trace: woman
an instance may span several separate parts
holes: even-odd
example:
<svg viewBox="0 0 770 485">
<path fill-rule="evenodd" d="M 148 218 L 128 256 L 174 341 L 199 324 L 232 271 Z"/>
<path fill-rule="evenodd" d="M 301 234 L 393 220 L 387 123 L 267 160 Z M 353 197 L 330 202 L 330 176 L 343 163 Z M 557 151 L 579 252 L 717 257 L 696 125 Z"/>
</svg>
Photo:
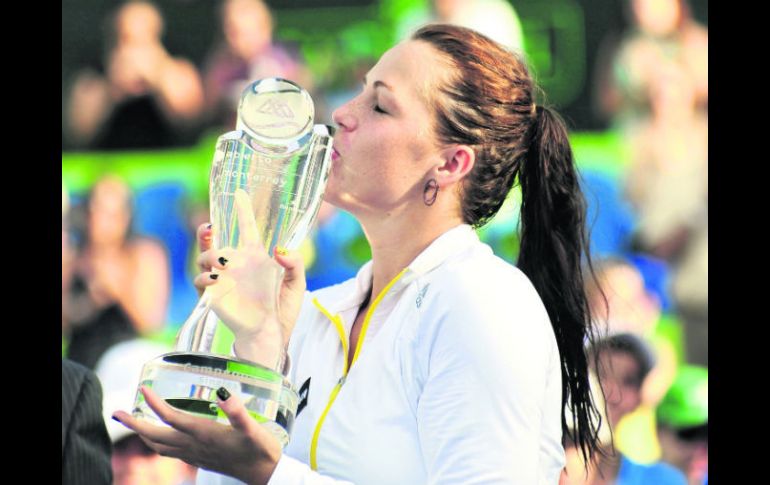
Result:
<svg viewBox="0 0 770 485">
<path fill-rule="evenodd" d="M 115 343 L 142 335 L 149 335 L 162 329 L 167 308 L 169 283 L 168 259 L 165 249 L 158 241 L 131 233 L 132 210 L 132 194 L 129 186 L 120 177 L 109 175 L 97 181 L 92 189 L 87 204 L 87 223 L 83 246 L 67 271 L 69 280 L 63 287 L 63 331 L 69 338 L 68 357 L 92 370 L 102 353 Z"/>
<path fill-rule="evenodd" d="M 298 413 L 290 443 L 283 454 L 278 444 L 247 417 L 238 399 L 223 392 L 219 402 L 233 426 L 219 425 L 176 412 L 146 389 L 147 402 L 176 429 L 162 429 L 137 421 L 122 411 L 114 416 L 140 434 L 156 450 L 250 483 L 457 483 L 556 483 L 565 461 L 561 443 L 567 394 L 577 423 L 575 440 L 588 454 L 597 447 L 583 343 L 591 324 L 582 287 L 581 256 L 585 255 L 584 207 L 564 126 L 550 109 L 534 105 L 532 82 L 523 62 L 479 33 L 455 26 L 431 25 L 386 52 L 366 76 L 362 93 L 333 114 L 339 128 L 325 200 L 357 216 L 372 247 L 372 258 L 352 280 L 302 297 L 304 274 L 298 258 L 277 254 L 276 259 L 286 270 L 278 320 L 290 332 L 291 382 L 309 386 L 307 404 Z M 472 231 L 495 215 L 518 176 L 523 190 L 520 270 L 494 256 Z M 218 260 L 222 252 L 207 250 L 199 258 L 206 270 L 196 280 L 199 287 L 218 285 L 236 265 Z M 200 472 L 199 482 L 218 483 L 210 472 Z M 198 237 L 205 240 L 210 234 L 203 228 Z"/>
</svg>

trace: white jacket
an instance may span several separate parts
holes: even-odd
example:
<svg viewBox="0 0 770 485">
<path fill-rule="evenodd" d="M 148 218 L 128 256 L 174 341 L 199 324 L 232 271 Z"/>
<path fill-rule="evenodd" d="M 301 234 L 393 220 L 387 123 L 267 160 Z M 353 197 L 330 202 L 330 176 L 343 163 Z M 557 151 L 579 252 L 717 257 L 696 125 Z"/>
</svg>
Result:
<svg viewBox="0 0 770 485">
<path fill-rule="evenodd" d="M 470 227 L 462 224 L 439 237 L 408 266 L 372 304 L 372 315 L 362 328 L 358 353 L 347 375 L 345 367 L 350 328 L 371 283 L 371 262 L 364 265 L 355 279 L 308 294 L 289 345 L 292 367 L 290 379 L 298 389 L 310 379 L 306 406 L 298 413 L 291 438 L 269 484 L 314 484 L 353 483 L 359 485 L 449 483 L 556 484 L 566 459 L 561 443 L 561 380 L 559 352 L 546 310 L 531 283 L 518 269 L 494 255 Z M 220 484 L 241 482 L 200 470 L 198 484 Z"/>
</svg>

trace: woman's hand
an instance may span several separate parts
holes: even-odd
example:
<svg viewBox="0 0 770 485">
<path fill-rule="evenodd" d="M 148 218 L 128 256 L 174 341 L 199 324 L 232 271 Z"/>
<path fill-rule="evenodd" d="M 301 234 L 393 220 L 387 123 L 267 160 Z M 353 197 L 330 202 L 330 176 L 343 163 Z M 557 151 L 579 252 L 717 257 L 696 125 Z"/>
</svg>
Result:
<svg viewBox="0 0 770 485">
<path fill-rule="evenodd" d="M 280 443 L 251 417 L 237 396 L 231 396 L 223 387 L 217 393 L 217 403 L 230 420 L 229 426 L 204 418 L 195 417 L 175 409 L 167 404 L 150 389 L 142 385 L 141 390 L 149 406 L 170 428 L 156 426 L 145 421 L 138 420 L 124 411 L 116 411 L 112 417 L 138 434 L 147 445 L 161 455 L 177 458 L 195 466 L 234 477 L 248 484 L 262 484 L 267 483 L 275 468 L 282 452 Z"/>
<path fill-rule="evenodd" d="M 194 284 L 201 294 L 207 287 L 212 294 L 214 310 L 241 340 L 252 339 L 259 330 L 254 323 L 276 318 L 282 331 L 283 346 L 286 345 L 298 317 L 306 287 L 304 264 L 300 255 L 276 248 L 273 259 L 269 257 L 261 241 L 247 196 L 238 190 L 235 201 L 241 236 L 238 249 L 226 248 L 217 250 L 212 248 L 213 229 L 209 223 L 198 227 L 197 236 L 201 253 L 196 260 L 201 273 L 195 278 Z M 280 288 L 274 285 L 281 279 Z M 275 290 L 279 292 L 276 299 Z"/>
</svg>

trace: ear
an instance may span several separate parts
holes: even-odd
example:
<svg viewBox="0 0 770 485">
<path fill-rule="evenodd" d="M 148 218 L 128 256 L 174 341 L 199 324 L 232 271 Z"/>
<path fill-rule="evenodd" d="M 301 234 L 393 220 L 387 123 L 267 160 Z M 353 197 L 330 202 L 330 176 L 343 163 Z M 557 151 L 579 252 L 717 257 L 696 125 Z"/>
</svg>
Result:
<svg viewBox="0 0 770 485">
<path fill-rule="evenodd" d="M 471 170 L 475 163 L 475 153 L 473 149 L 466 145 L 454 145 L 445 149 L 442 153 L 443 164 L 436 168 L 436 177 L 439 187 L 445 187 L 458 182 L 464 178 Z"/>
</svg>

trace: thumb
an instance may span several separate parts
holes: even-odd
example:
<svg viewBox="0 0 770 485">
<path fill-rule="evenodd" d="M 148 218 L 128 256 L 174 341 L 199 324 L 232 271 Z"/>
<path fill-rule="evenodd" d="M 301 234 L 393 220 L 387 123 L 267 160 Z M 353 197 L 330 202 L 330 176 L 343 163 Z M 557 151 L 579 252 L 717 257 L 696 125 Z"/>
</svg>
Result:
<svg viewBox="0 0 770 485">
<path fill-rule="evenodd" d="M 212 239 L 213 235 L 212 224 L 208 223 L 204 223 L 198 226 L 197 233 L 197 238 L 201 254 L 202 253 L 208 251 L 212 245 Z"/>
<path fill-rule="evenodd" d="M 276 247 L 274 252 L 275 260 L 284 268 L 285 272 L 283 280 L 283 286 L 291 291 L 295 291 L 304 292 L 306 284 L 304 262 L 301 254 L 297 251 L 291 252 L 283 248 Z"/>
<path fill-rule="evenodd" d="M 230 393 L 226 388 L 220 387 L 216 392 L 218 398 L 217 403 L 220 408 L 227 416 L 230 423 L 234 428 L 247 433 L 251 431 L 253 427 L 258 425 L 253 418 L 251 418 L 239 397 Z"/>
</svg>

